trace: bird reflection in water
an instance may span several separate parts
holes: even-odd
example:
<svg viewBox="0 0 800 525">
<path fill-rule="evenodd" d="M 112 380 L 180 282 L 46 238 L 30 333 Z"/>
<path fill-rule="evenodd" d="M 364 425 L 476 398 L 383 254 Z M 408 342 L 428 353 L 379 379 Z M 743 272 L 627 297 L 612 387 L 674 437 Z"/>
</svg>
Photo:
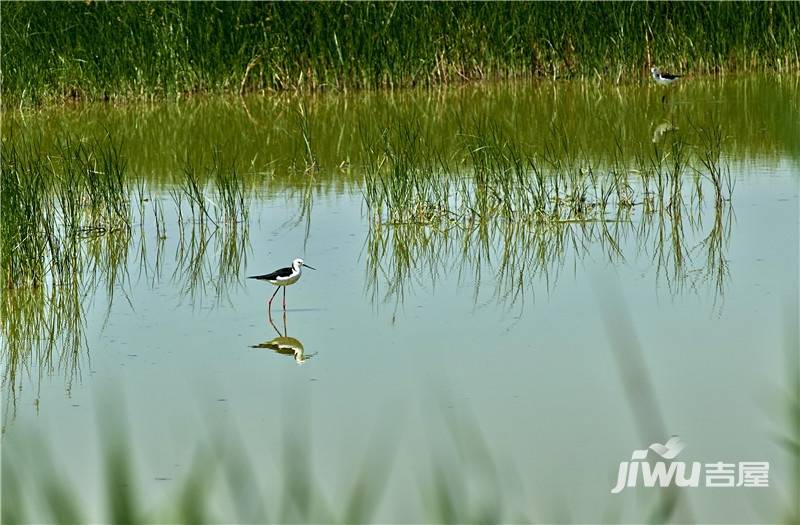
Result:
<svg viewBox="0 0 800 525">
<path fill-rule="evenodd" d="M 317 354 L 306 354 L 303 344 L 296 338 L 288 336 L 286 317 L 286 313 L 284 310 L 283 317 L 283 332 L 276 326 L 271 316 L 269 316 L 269 322 L 278 334 L 278 336 L 268 341 L 258 344 L 252 346 L 252 348 L 263 348 L 272 350 L 277 353 L 283 355 L 292 356 L 297 364 L 303 364 Z"/>
</svg>

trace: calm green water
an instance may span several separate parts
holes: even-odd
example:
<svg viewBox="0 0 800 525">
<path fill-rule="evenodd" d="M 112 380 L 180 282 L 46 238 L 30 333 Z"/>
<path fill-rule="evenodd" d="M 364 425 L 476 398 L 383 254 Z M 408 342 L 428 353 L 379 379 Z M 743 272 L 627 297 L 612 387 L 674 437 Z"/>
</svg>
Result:
<svg viewBox="0 0 800 525">
<path fill-rule="evenodd" d="M 194 100 L 172 105 L 78 107 L 4 118 L 4 127 L 48 141 L 65 132 L 92 138 L 107 132 L 122 142 L 129 173 L 152 195 L 144 207 L 163 206 L 165 232 L 157 232 L 150 211 L 123 245 L 123 272 L 86 276 L 80 299 L 84 316 L 76 340 L 59 340 L 56 353 L 13 360 L 9 324 L 4 322 L 3 462 L 36 456 L 32 436 L 48 445 L 54 460 L 94 522 L 104 516 L 99 406 L 119 397 L 142 501 L 157 503 L 173 496 L 190 469 L 198 446 L 216 439 L 233 447 L 239 440 L 272 509 L 287 497 L 279 488 L 286 465 L 310 463 L 316 487 L 332 508 L 346 497 L 376 434 L 384 439 L 393 464 L 376 519 L 395 522 L 425 521 L 433 464 L 442 461 L 451 486 L 463 484 L 465 502 L 498 501 L 505 520 L 640 522 L 653 513 L 661 489 L 636 488 L 610 495 L 620 461 L 629 461 L 631 452 L 675 434 L 687 443 L 684 461 L 770 461 L 769 488 L 683 489 L 674 520 L 725 523 L 777 522 L 785 516 L 797 487 L 791 477 L 791 458 L 777 438 L 791 433 L 788 406 L 787 332 L 797 328 L 800 99 L 797 78 L 736 78 L 723 81 L 694 80 L 668 93 L 654 87 L 601 88 L 582 84 L 518 84 L 413 92 L 300 97 Z M 633 164 L 658 145 L 713 122 L 723 129 L 722 159 L 735 183 L 731 200 L 716 208 L 713 198 L 698 199 L 687 172 L 685 211 L 665 222 L 636 208 L 618 220 L 513 229 L 490 223 L 485 234 L 470 237 L 415 224 L 375 224 L 364 202 L 362 166 L 371 160 L 365 137 L 418 122 L 426 141 L 467 175 L 470 167 L 456 153 L 466 131 L 481 121 L 539 152 L 566 136 L 557 155 L 570 163 Z M 187 161 L 206 166 L 215 147 L 247 178 L 249 219 L 236 227 L 204 228 L 178 219 L 170 193 Z M 297 256 L 316 268 L 288 290 L 285 318 L 276 299 L 271 324 L 265 308 L 272 286 L 243 278 L 284 266 Z M 303 346 L 302 358 L 263 347 L 279 335 Z M 464 442 L 479 434 L 491 456 L 490 466 Z M 87 241 L 89 252 L 105 253 L 102 240 Z M 227 515 L 225 497 L 216 492 L 221 516 Z M 455 419 L 470 427 L 454 431 L 448 424 Z"/>
</svg>

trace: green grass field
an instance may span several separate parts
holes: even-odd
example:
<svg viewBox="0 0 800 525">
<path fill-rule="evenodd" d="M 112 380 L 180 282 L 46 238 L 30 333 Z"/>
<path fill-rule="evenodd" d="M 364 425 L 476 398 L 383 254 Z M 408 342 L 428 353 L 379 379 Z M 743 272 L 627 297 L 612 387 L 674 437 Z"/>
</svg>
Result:
<svg viewBox="0 0 800 525">
<path fill-rule="evenodd" d="M 800 70 L 800 4 L 793 2 L 765 3 L 487 3 L 186 3 L 2 2 L 2 92 L 4 105 L 39 104 L 74 99 L 99 99 L 176 97 L 199 93 L 243 92 L 256 90 L 394 88 L 512 77 L 578 78 L 614 82 L 630 82 L 645 78 L 651 64 L 690 74 L 767 70 L 784 72 Z"/>
</svg>

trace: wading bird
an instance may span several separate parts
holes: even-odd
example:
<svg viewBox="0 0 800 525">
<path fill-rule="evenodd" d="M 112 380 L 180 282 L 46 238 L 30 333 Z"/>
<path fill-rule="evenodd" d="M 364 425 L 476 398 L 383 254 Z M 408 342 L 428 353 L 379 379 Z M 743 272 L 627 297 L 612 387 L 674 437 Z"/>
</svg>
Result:
<svg viewBox="0 0 800 525">
<path fill-rule="evenodd" d="M 670 85 L 675 82 L 683 76 L 681 75 L 675 75 L 666 73 L 662 73 L 658 67 L 652 67 L 651 71 L 653 79 L 660 85 Z"/>
<path fill-rule="evenodd" d="M 315 268 L 305 264 L 302 259 L 298 258 L 293 260 L 291 266 L 279 269 L 271 273 L 257 276 L 250 276 L 249 279 L 253 279 L 267 281 L 278 287 L 275 292 L 271 297 L 268 303 L 268 310 L 271 317 L 271 305 L 274 298 L 282 287 L 284 292 L 283 295 L 283 309 L 286 310 L 286 287 L 295 283 L 300 279 L 302 272 L 302 268 L 305 267 L 315 270 Z"/>
</svg>

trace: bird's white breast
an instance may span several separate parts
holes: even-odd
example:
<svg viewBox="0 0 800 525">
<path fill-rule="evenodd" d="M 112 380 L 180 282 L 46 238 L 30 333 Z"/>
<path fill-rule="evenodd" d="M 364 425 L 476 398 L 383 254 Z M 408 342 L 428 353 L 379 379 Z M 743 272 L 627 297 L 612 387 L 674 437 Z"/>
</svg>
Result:
<svg viewBox="0 0 800 525">
<path fill-rule="evenodd" d="M 274 280 L 270 282 L 273 284 L 279 286 L 285 286 L 293 284 L 300 278 L 300 272 L 296 272 L 286 277 L 278 277 Z"/>
</svg>

